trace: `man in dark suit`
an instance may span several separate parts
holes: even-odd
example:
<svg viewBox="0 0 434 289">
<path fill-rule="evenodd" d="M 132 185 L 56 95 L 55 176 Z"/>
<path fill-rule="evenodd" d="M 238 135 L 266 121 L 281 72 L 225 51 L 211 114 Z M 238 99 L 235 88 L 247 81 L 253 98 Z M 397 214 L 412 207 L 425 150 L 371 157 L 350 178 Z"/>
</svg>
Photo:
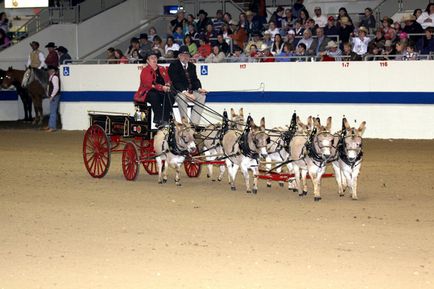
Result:
<svg viewBox="0 0 434 289">
<path fill-rule="evenodd" d="M 181 46 L 179 50 L 178 60 L 170 64 L 168 71 L 173 86 L 176 90 L 177 94 L 177 101 L 181 117 L 186 117 L 188 120 L 188 108 L 187 103 L 193 101 L 194 101 L 194 105 L 192 109 L 191 118 L 191 124 L 198 126 L 200 121 L 203 110 L 203 106 L 205 102 L 207 91 L 201 87 L 201 83 L 197 76 L 195 64 L 189 62 L 190 58 L 190 54 L 187 46 Z"/>
</svg>

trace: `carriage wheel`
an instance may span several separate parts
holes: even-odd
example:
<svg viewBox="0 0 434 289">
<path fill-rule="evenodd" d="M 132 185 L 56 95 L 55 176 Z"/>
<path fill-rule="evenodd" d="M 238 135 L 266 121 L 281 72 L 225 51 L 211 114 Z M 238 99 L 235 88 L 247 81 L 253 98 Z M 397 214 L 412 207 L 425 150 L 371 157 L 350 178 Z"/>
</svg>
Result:
<svg viewBox="0 0 434 289">
<path fill-rule="evenodd" d="M 194 178 L 199 176 L 201 172 L 201 164 L 197 162 L 192 161 L 192 159 L 188 159 L 184 161 L 184 166 L 187 176 L 191 178 Z"/>
<path fill-rule="evenodd" d="M 104 130 L 98 125 L 95 124 L 89 127 L 84 136 L 83 145 L 83 158 L 85 166 L 88 172 L 92 177 L 96 178 L 100 178 L 104 177 L 107 173 L 110 165 L 111 157 L 111 147 L 109 139 L 106 134 Z"/>
<path fill-rule="evenodd" d="M 155 154 L 153 146 L 153 140 L 142 140 L 141 145 L 141 150 L 140 148 L 141 154 L 141 159 L 143 163 L 143 166 L 146 171 L 149 175 L 156 175 L 158 174 L 158 170 L 157 165 L 155 159 L 152 158 Z"/>
<path fill-rule="evenodd" d="M 140 163 L 139 165 L 138 155 L 136 147 L 132 142 L 128 142 L 125 146 L 123 151 L 122 158 L 122 168 L 124 176 L 128 181 L 134 181 L 137 177 L 139 171 Z"/>
</svg>

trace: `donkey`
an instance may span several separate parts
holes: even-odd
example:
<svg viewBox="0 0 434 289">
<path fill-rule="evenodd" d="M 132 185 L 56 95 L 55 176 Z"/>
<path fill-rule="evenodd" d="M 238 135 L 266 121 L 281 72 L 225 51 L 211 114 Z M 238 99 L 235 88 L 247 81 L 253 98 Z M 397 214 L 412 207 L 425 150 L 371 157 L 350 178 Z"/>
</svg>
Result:
<svg viewBox="0 0 434 289">
<path fill-rule="evenodd" d="M 32 98 L 28 90 L 22 87 L 21 83 L 24 71 L 20 70 L 16 70 L 11 67 L 6 71 L 0 69 L 0 83 L 3 88 L 8 88 L 13 85 L 16 89 L 17 93 L 20 97 L 23 104 L 24 112 L 24 121 L 32 121 Z M 32 90 L 38 89 L 36 82 Z M 42 88 L 40 87 L 38 92 L 42 93 Z M 36 112 L 36 107 L 35 110 Z"/>
<path fill-rule="evenodd" d="M 231 107 L 231 121 L 229 122 L 227 118 L 223 119 L 223 124 L 211 124 L 206 127 L 205 130 L 211 133 L 202 134 L 204 147 L 204 153 L 207 162 L 211 162 L 216 160 L 220 158 L 224 155 L 222 144 L 222 140 L 224 135 L 229 129 L 238 130 L 242 131 L 244 122 L 243 108 L 240 109 L 238 115 L 236 114 L 234 109 Z M 213 177 L 213 164 L 207 164 L 207 178 L 211 178 L 213 182 L 215 180 Z M 219 168 L 220 172 L 217 180 L 220 181 L 223 179 L 223 176 L 226 169 L 226 165 L 220 165 Z"/>
<path fill-rule="evenodd" d="M 336 148 L 334 145 L 337 141 L 335 136 L 330 133 L 332 119 L 330 116 L 327 120 L 327 124 L 325 127 L 321 125 L 319 118 L 315 118 L 313 124 L 314 125 L 309 137 L 293 138 L 290 143 L 291 157 L 293 161 L 294 172 L 299 196 L 307 195 L 307 187 L 305 183 L 306 172 L 308 172 L 312 180 L 314 191 L 314 201 L 321 201 L 320 188 L 321 180 L 322 176 L 325 172 L 327 163 L 336 153 Z M 300 173 L 302 174 L 303 182 L 303 191 L 301 187 Z M 309 121 L 311 125 L 311 117 Z"/>
<path fill-rule="evenodd" d="M 169 165 L 176 170 L 175 183 L 177 186 L 181 186 L 180 179 L 180 167 L 183 163 L 187 155 L 195 151 L 196 149 L 194 134 L 194 130 L 189 123 L 184 117 L 181 124 L 176 122 L 171 123 L 169 128 L 163 128 L 158 131 L 154 138 L 154 145 L 156 156 L 156 161 L 158 169 L 158 183 L 162 184 L 167 182 L 167 171 Z M 163 164 L 163 160 L 165 160 L 165 164 Z"/>
<path fill-rule="evenodd" d="M 252 193 L 256 194 L 258 189 L 257 182 L 258 184 L 259 164 L 259 157 L 266 158 L 267 156 L 267 152 L 266 148 L 269 138 L 268 134 L 265 131 L 265 120 L 263 117 L 259 127 L 255 125 L 251 117 L 248 117 L 246 127 L 243 132 L 236 130 L 230 130 L 224 135 L 222 143 L 224 152 L 226 159 L 226 164 L 230 180 L 231 189 L 236 191 L 235 179 L 238 169 L 240 167 L 245 181 L 247 193 Z M 250 187 L 249 173 L 248 169 L 251 169 L 253 173 L 253 188 Z"/>
<path fill-rule="evenodd" d="M 362 136 L 366 128 L 366 123 L 364 120 L 357 129 L 351 126 L 345 117 L 343 120 L 343 128 L 342 135 L 338 147 L 338 157 L 336 161 L 332 162 L 332 164 L 335 174 L 336 181 L 338 185 L 338 192 L 339 196 L 344 196 L 344 192 L 347 186 L 351 189 L 352 200 L 358 200 L 357 191 L 357 179 L 360 171 L 363 158 L 362 143 Z"/>
</svg>

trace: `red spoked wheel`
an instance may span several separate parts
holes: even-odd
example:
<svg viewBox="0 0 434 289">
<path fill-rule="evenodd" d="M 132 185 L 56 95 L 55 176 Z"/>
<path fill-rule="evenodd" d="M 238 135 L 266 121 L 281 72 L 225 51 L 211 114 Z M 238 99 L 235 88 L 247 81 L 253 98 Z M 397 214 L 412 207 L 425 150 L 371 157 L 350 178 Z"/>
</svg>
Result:
<svg viewBox="0 0 434 289">
<path fill-rule="evenodd" d="M 137 177 L 139 170 L 140 166 L 136 146 L 133 142 L 129 142 L 124 146 L 124 148 L 122 156 L 122 168 L 124 176 L 128 181 L 134 181 Z"/>
<path fill-rule="evenodd" d="M 201 164 L 197 161 L 191 158 L 189 158 L 184 161 L 184 166 L 186 173 L 188 177 L 193 178 L 199 177 L 199 176 L 201 172 Z M 191 155 L 198 155 L 198 152 L 195 152 L 195 153 Z"/>
<path fill-rule="evenodd" d="M 92 177 L 96 178 L 100 178 L 104 177 L 107 173 L 110 166 L 111 158 L 111 145 L 108 137 L 105 132 L 103 128 L 95 124 L 89 127 L 84 136 L 83 145 L 83 158 L 85 166 L 88 172 Z"/>
<path fill-rule="evenodd" d="M 158 170 L 156 162 L 154 158 L 155 154 L 153 144 L 153 140 L 143 140 L 141 143 L 141 150 L 140 148 L 141 154 L 141 158 L 140 156 L 144 168 L 149 175 L 156 175 L 158 174 Z"/>
</svg>

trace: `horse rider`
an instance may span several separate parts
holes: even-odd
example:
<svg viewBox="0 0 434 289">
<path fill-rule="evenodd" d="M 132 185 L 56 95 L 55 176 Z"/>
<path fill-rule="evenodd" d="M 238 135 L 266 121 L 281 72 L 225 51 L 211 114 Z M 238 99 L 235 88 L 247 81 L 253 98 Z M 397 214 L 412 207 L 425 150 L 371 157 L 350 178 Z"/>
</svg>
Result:
<svg viewBox="0 0 434 289">
<path fill-rule="evenodd" d="M 172 115 L 172 107 L 174 100 L 174 95 L 171 91 L 171 82 L 166 68 L 157 64 L 158 58 L 156 53 L 152 52 L 146 55 L 146 61 L 147 65 L 142 69 L 140 77 L 140 85 L 138 90 L 134 96 L 134 102 L 137 104 L 149 102 L 153 112 L 153 121 L 157 127 L 161 127 L 167 125 Z"/>
<path fill-rule="evenodd" d="M 45 67 L 45 55 L 39 49 L 39 43 L 35 41 L 34 41 L 30 43 L 32 50 L 32 51 L 29 55 L 26 68 L 27 67 L 31 66 L 31 67 L 40 69 L 44 67 Z"/>
<path fill-rule="evenodd" d="M 188 107 L 188 102 L 194 102 L 191 115 L 191 122 L 193 126 L 199 127 L 202 113 L 204 108 L 204 104 L 206 99 L 207 90 L 203 89 L 201 83 L 196 74 L 196 67 L 193 63 L 189 62 L 191 56 L 187 46 L 181 46 L 179 50 L 178 59 L 170 64 L 168 72 L 174 88 L 177 93 L 177 101 L 181 117 L 185 117 L 188 119 L 187 111 Z"/>
<path fill-rule="evenodd" d="M 57 122 L 58 110 L 60 99 L 60 78 L 59 78 L 57 66 L 51 66 L 51 65 L 47 67 L 49 77 L 48 94 L 50 106 L 50 114 L 49 118 L 48 127 L 45 128 L 47 132 L 53 132 L 57 130 Z"/>
</svg>

